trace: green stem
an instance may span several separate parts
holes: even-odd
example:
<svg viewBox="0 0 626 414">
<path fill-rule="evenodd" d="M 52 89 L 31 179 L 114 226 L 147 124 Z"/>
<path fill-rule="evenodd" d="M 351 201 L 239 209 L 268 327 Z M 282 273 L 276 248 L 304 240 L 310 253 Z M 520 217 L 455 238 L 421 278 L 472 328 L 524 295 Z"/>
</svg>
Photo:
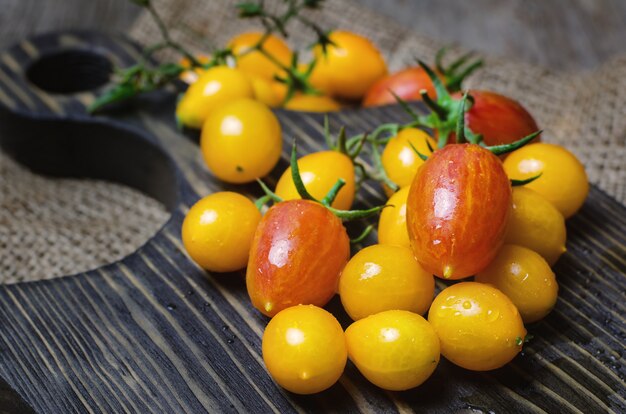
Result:
<svg viewBox="0 0 626 414">
<path fill-rule="evenodd" d="M 371 224 L 364 229 L 360 235 L 353 239 L 350 239 L 350 243 L 353 244 L 357 244 L 361 242 L 370 235 L 374 228 L 375 227 Z"/>
<path fill-rule="evenodd" d="M 377 214 L 383 209 L 391 205 L 384 205 L 375 207 L 365 210 L 339 210 L 332 207 L 327 207 L 334 215 L 341 219 L 345 221 L 349 221 L 359 219 L 367 218 Z"/>
<path fill-rule="evenodd" d="M 275 203 L 281 202 L 284 200 L 272 191 L 267 186 L 262 180 L 258 179 L 256 180 L 259 185 L 260 185 L 266 196 L 270 197 L 272 201 L 277 202 Z"/>
<path fill-rule="evenodd" d="M 329 191 L 325 197 L 320 201 L 322 205 L 326 206 L 327 207 L 331 205 L 332 205 L 342 187 L 346 184 L 345 180 L 341 178 L 340 177 L 337 181 Z"/>
<path fill-rule="evenodd" d="M 266 194 L 255 201 L 255 203 L 254 203 L 257 209 L 262 212 L 263 208 L 268 202 L 272 200 L 272 196 L 271 196 L 268 194 Z"/>
<path fill-rule="evenodd" d="M 495 155 L 500 155 L 511 152 L 522 147 L 531 141 L 543 132 L 539 130 L 517 141 L 507 144 L 497 145 L 484 147 Z"/>
</svg>

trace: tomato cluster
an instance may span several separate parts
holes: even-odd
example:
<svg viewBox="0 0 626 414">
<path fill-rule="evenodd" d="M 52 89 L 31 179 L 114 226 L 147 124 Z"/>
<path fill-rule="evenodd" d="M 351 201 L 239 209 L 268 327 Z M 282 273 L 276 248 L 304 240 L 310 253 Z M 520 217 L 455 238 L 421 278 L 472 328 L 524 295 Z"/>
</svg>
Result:
<svg viewBox="0 0 626 414">
<path fill-rule="evenodd" d="M 182 240 L 191 258 L 208 271 L 228 272 L 246 268 L 246 286 L 253 306 L 270 318 L 263 339 L 263 357 L 270 375 L 283 387 L 295 393 L 308 394 L 323 391 L 339 380 L 348 358 L 370 382 L 386 390 L 406 390 L 422 384 L 435 370 L 441 356 L 468 370 L 485 371 L 503 366 L 519 353 L 528 334 L 524 325 L 544 318 L 557 303 L 558 284 L 551 267 L 565 251 L 565 221 L 581 207 L 589 189 L 583 165 L 565 148 L 540 142 L 535 121 L 519 103 L 489 91 L 471 91 L 462 96 L 454 93 L 465 73 L 438 67 L 435 72 L 423 64 L 402 74 L 403 79 L 416 71 L 425 85 L 419 95 L 434 111 L 424 120 L 435 125 L 431 135 L 413 124 L 386 129 L 393 133 L 382 140 L 361 135 L 347 139 L 342 130 L 335 142 L 327 136 L 330 149 L 297 158 L 294 144 L 290 166 L 278 181 L 274 192 L 261 183 L 266 193 L 256 204 L 235 192 L 213 193 L 192 206 L 183 224 Z M 190 91 L 180 103 L 178 117 L 203 126 L 201 146 L 207 165 L 220 180 L 241 184 L 267 175 L 281 154 L 280 122 L 262 102 L 246 71 L 268 82 L 280 73 L 267 57 L 255 52 L 244 55 L 237 69 L 223 67 L 208 70 L 189 88 L 202 89 L 202 112 L 186 112 L 193 98 Z M 317 88 L 346 100 L 360 98 L 373 87 L 365 102 L 373 105 L 387 67 L 369 41 L 346 32 L 334 32 L 330 39 L 336 41 L 310 78 Z M 368 218 L 382 211 L 378 224 L 378 244 L 366 247 L 350 257 L 351 243 L 343 221 Z M 361 179 L 379 178 L 389 199 L 387 205 L 366 210 L 350 210 Z M 353 323 L 344 331 L 333 315 L 321 308 L 337 293 Z M 360 162 L 359 150 L 370 145 L 381 170 L 372 175 Z M 356 76 L 349 76 L 348 69 L 362 56 L 352 50 L 368 51 L 372 65 L 361 64 Z M 270 46 L 281 59 L 290 60 L 289 48 L 273 38 Z M 234 38 L 233 51 L 255 41 L 253 33 Z M 214 86 L 215 76 L 238 78 L 237 83 Z M 448 284 L 435 298 L 435 278 Z M 386 145 L 380 155 L 378 145 Z M 388 80 L 381 85 L 396 85 Z"/>
</svg>

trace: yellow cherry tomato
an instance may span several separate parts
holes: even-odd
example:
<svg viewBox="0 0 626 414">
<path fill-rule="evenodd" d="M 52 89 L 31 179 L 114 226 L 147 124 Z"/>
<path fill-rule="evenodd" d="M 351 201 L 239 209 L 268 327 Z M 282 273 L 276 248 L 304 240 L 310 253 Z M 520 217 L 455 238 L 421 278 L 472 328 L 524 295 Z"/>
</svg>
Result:
<svg viewBox="0 0 626 414">
<path fill-rule="evenodd" d="M 289 391 L 299 394 L 311 394 L 320 392 L 332 386 L 343 373 L 347 360 L 347 350 L 345 336 L 341 326 L 333 315 L 321 308 L 311 305 L 299 305 L 282 310 L 271 319 L 264 332 L 262 342 L 262 350 L 263 358 L 269 373 L 278 384 Z"/>
<path fill-rule="evenodd" d="M 546 316 L 553 308 L 557 301 L 558 287 L 554 274 L 543 257 L 528 248 L 514 245 L 504 245 L 497 256 L 487 268 L 476 275 L 475 280 L 481 283 L 488 283 L 494 286 L 508 296 L 517 308 L 524 322 L 529 323 L 537 321 Z"/>
<path fill-rule="evenodd" d="M 565 245 L 566 241 L 566 231 L 565 220 L 556 207 L 537 192 L 524 187 L 514 187 L 512 192 L 513 208 L 508 221 L 505 243 L 518 245 L 526 247 L 540 254 L 547 261 L 550 266 L 554 265 L 562 254 L 566 251 Z"/>
<path fill-rule="evenodd" d="M 361 99 L 372 84 L 388 73 L 385 62 L 378 49 L 365 37 L 346 31 L 335 31 L 330 34 L 330 39 L 335 45 L 328 45 L 326 55 L 323 54 L 322 48 L 318 45 L 313 50 L 317 62 L 312 74 L 312 80 L 313 86 L 332 96 L 353 100 Z"/>
<path fill-rule="evenodd" d="M 280 75 L 283 71 L 277 64 L 259 51 L 246 52 L 258 42 L 264 34 L 260 32 L 246 32 L 238 35 L 232 38 L 228 43 L 234 55 L 237 56 L 237 67 L 247 73 L 256 75 L 271 81 L 275 75 Z M 292 53 L 287 44 L 281 39 L 273 35 L 269 35 L 265 40 L 263 44 L 263 49 L 273 56 L 281 64 L 288 67 L 291 63 Z"/>
<path fill-rule="evenodd" d="M 476 282 L 462 282 L 444 289 L 433 301 L 427 318 L 439 336 L 442 354 L 453 363 L 467 369 L 478 371 L 492 370 L 501 367 L 512 360 L 521 351 L 526 332 L 521 317 L 516 307 L 506 295 L 494 287 Z"/>
<path fill-rule="evenodd" d="M 216 177 L 230 183 L 246 183 L 268 174 L 279 160 L 282 148 L 281 129 L 278 119 L 265 104 L 249 99 L 240 99 L 222 106 L 213 111 L 202 128 L 200 144 L 206 164 Z"/>
<path fill-rule="evenodd" d="M 198 80 L 191 85 L 189 87 L 178 104 L 176 110 L 176 116 L 179 122 L 188 127 L 200 129 L 211 112 L 225 104 L 231 101 L 242 98 L 252 98 L 255 94 L 251 83 L 245 74 L 239 70 L 223 66 L 218 66 L 207 70 L 199 76 Z"/>
<path fill-rule="evenodd" d="M 406 207 L 410 186 L 406 186 L 393 194 L 386 204 L 390 207 L 383 209 L 380 215 L 378 226 L 378 242 L 381 244 L 387 244 L 401 246 L 411 249 L 406 222 Z"/>
<path fill-rule="evenodd" d="M 281 97 L 273 85 L 274 81 L 270 81 L 264 78 L 254 75 L 249 75 L 250 80 L 254 91 L 254 95 L 255 99 L 271 107 L 277 107 L 281 105 L 282 99 Z"/>
<path fill-rule="evenodd" d="M 536 191 L 554 204 L 566 219 L 574 215 L 584 202 L 589 190 L 588 180 L 583 164 L 570 152 L 561 146 L 545 143 L 535 143 L 521 148 L 510 154 L 504 161 L 504 167 L 510 179 L 527 179 L 542 173 L 541 177 L 524 186 Z"/>
<path fill-rule="evenodd" d="M 249 251 L 256 228 L 262 216 L 252 201 L 242 195 L 232 192 L 218 192 L 203 198 L 191 207 L 183 222 L 182 229 L 182 240 L 188 254 L 198 265 L 207 270 L 218 272 L 230 272 L 244 268 L 248 261 Z"/>
<path fill-rule="evenodd" d="M 381 388 L 394 391 L 406 390 L 418 386 L 428 379 L 437 366 L 440 358 L 440 347 L 439 340 L 432 326 L 422 316 L 403 310 L 389 310 L 368 317 L 355 322 L 346 329 L 346 337 L 349 358 L 369 381 Z"/>
<path fill-rule="evenodd" d="M 298 164 L 303 183 L 310 194 L 320 201 L 341 177 L 346 183 L 340 191 L 331 206 L 343 210 L 350 210 L 355 194 L 355 175 L 353 162 L 348 156 L 337 151 L 322 151 L 309 154 L 299 159 Z M 290 166 L 281 176 L 276 186 L 275 193 L 284 200 L 301 199 L 293 183 Z"/>
<path fill-rule="evenodd" d="M 350 317 L 354 320 L 358 320 L 373 314 L 392 309 L 409 311 L 422 314 L 427 311 L 433 299 L 435 283 L 433 275 L 423 270 L 414 257 L 412 252 L 409 248 L 398 246 L 377 244 L 364 248 L 351 258 L 344 268 L 339 281 L 339 293 L 343 306 Z"/>
<path fill-rule="evenodd" d="M 428 156 L 432 153 L 428 147 L 428 142 L 434 150 L 438 144 L 427 133 L 419 129 L 413 128 L 408 128 L 400 131 L 396 137 L 391 138 L 385 147 L 381 155 L 381 159 L 383 167 L 388 177 L 401 188 L 406 186 L 410 186 L 418 169 L 424 162 L 415 152 L 411 146 L 411 144 L 421 153 Z M 393 192 L 385 186 L 384 190 L 389 197 Z"/>
<path fill-rule="evenodd" d="M 319 95 L 304 95 L 300 94 L 292 97 L 284 106 L 287 109 L 306 112 L 334 112 L 340 110 L 341 107 L 339 103 L 327 96 Z"/>
</svg>

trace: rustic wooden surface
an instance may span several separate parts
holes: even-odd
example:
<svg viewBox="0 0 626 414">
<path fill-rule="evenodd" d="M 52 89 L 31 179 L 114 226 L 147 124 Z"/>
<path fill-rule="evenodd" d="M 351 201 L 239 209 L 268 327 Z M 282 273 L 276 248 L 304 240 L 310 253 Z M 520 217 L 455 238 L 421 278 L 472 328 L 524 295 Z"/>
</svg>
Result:
<svg viewBox="0 0 626 414">
<path fill-rule="evenodd" d="M 507 56 L 556 69 L 572 70 L 593 68 L 617 54 L 626 54 L 626 3 L 622 0 L 476 0 L 468 1 L 448 0 L 353 0 L 365 7 L 393 18 L 400 24 L 422 35 L 448 42 L 457 42 L 466 49 L 471 48 L 492 55 Z M 3 0 L 0 12 L 0 49 L 28 35 L 63 29 L 93 29 L 126 32 L 140 11 L 128 0 L 17 0 Z"/>
<path fill-rule="evenodd" d="M 554 269 L 561 287 L 555 311 L 542 321 L 527 327 L 535 337 L 511 364 L 489 373 L 474 373 L 457 368 L 443 359 L 433 377 L 419 389 L 399 393 L 383 392 L 367 382 L 350 362 L 340 382 L 324 393 L 307 397 L 293 395 L 276 386 L 262 367 L 260 340 L 267 319 L 250 306 L 242 274 L 212 275 L 201 270 L 185 255 L 180 238 L 180 226 L 188 207 L 204 194 L 229 187 L 215 181 L 202 164 L 195 136 L 178 133 L 173 120 L 174 93 L 157 93 L 142 103 L 98 117 L 97 126 L 85 116 L 84 105 L 94 99 L 91 92 L 68 95 L 52 95 L 31 86 L 23 69 L 47 50 L 86 48 L 97 42 L 100 52 L 124 63 L 132 60 L 136 50 L 119 38 L 114 39 L 68 34 L 25 42 L 0 57 L 0 127 L 12 129 L 12 136 L 21 132 L 22 141 L 4 142 L 8 147 L 27 149 L 43 136 L 28 132 L 42 127 L 53 144 L 66 145 L 79 135 L 74 128 L 101 128 L 111 122 L 135 137 L 138 149 L 153 150 L 155 142 L 167 150 L 175 163 L 174 182 L 157 187 L 155 182 L 134 182 L 123 177 L 117 179 L 149 192 L 171 205 L 172 217 L 155 238 L 124 260 L 86 273 L 50 281 L 0 286 L 0 378 L 0 408 L 7 412 L 20 412 L 19 404 L 26 404 L 39 413 L 98 412 L 411 412 L 626 412 L 623 354 L 626 337 L 625 310 L 626 238 L 626 209 L 594 187 L 581 212 L 568 222 L 568 251 Z M 297 136 L 302 153 L 323 148 L 321 115 L 278 111 L 286 141 Z M 349 133 L 357 133 L 389 120 L 406 120 L 406 116 L 397 106 L 332 114 L 331 126 L 347 125 Z M 367 185 L 361 190 L 356 206 L 365 207 L 383 202 L 380 189 Z M 335 298 L 329 306 L 345 328 L 350 321 Z M 287 164 L 287 144 L 282 159 L 267 181 L 272 185 Z M 85 148 L 71 146 L 66 150 L 82 161 Z M 255 185 L 236 188 L 250 195 L 258 194 Z M 59 134 L 59 118 L 72 117 Z M 101 159 L 115 166 L 115 153 Z M 23 157 L 42 163 L 41 157 Z M 83 133 L 83 140 L 98 136 Z M 69 162 L 60 167 L 73 169 Z"/>
</svg>

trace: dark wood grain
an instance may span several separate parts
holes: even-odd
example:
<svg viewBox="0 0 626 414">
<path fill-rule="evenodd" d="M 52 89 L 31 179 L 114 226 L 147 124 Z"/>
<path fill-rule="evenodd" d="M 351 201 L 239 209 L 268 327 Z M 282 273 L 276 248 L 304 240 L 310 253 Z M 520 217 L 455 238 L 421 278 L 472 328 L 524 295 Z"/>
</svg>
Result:
<svg viewBox="0 0 626 414">
<path fill-rule="evenodd" d="M 623 356 L 626 331 L 624 320 L 626 288 L 626 209 L 594 187 L 581 212 L 568 222 L 568 251 L 554 268 L 561 288 L 556 309 L 546 319 L 527 328 L 535 337 L 512 363 L 498 370 L 482 373 L 465 371 L 443 360 L 431 379 L 417 389 L 398 393 L 384 392 L 367 382 L 350 363 L 340 381 L 328 391 L 312 396 L 297 396 L 277 387 L 265 371 L 261 353 L 261 335 L 267 320 L 250 305 L 242 273 L 212 275 L 197 267 L 186 255 L 179 236 L 184 214 L 197 199 L 214 191 L 234 188 L 252 197 L 260 194 L 254 185 L 233 187 L 217 182 L 201 163 L 196 135 L 178 131 L 173 120 L 175 93 L 161 92 L 94 119 L 85 114 L 84 106 L 94 98 L 91 91 L 68 95 L 50 94 L 33 86 L 25 77 L 25 68 L 40 56 L 60 50 L 92 48 L 123 65 L 131 62 L 137 49 L 122 38 L 79 33 L 70 33 L 24 41 L 0 56 L 0 126 L 31 140 L 27 131 L 44 123 L 50 143 L 67 143 L 67 135 L 76 133 L 72 128 L 102 128 L 109 123 L 133 136 L 141 148 L 163 148 L 172 158 L 173 179 L 154 189 L 151 183 L 112 177 L 158 197 L 171 193 L 171 218 L 153 239 L 124 260 L 85 273 L 55 280 L 0 286 L 0 375 L 6 382 L 9 394 L 19 396 L 38 413 L 100 412 L 342 412 L 568 412 L 597 413 L 626 411 Z M 322 149 L 322 116 L 278 110 L 286 141 L 297 138 L 302 153 Z M 329 117 L 333 130 L 344 124 L 350 133 L 362 132 L 384 122 L 407 119 L 401 108 L 391 106 L 378 109 L 340 112 Z M 367 183 L 359 193 L 356 206 L 365 207 L 384 202 L 379 186 Z M 328 306 L 345 328 L 350 322 L 336 298 Z M 287 164 L 287 144 L 280 163 L 266 181 L 272 185 Z M 0 142 L 18 157 L 29 143 Z M 66 163 L 67 171 L 75 171 L 72 162 L 80 162 L 83 153 L 78 151 Z M 103 153 L 103 165 L 115 165 L 115 156 Z M 22 157 L 24 163 L 43 163 L 42 158 Z M 26 132 L 18 120 L 29 120 Z M 10 404 L 1 407 L 9 412 L 16 412 Z M 374 242 L 375 233 L 365 243 Z M 438 290 L 446 286 L 439 280 Z"/>
</svg>

